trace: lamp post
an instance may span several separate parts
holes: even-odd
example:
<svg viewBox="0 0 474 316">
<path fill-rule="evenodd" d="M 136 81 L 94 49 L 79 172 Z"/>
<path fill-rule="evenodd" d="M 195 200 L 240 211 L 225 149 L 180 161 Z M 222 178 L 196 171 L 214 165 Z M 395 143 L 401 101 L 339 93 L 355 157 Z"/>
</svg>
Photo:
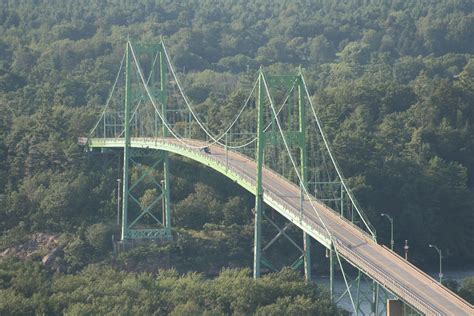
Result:
<svg viewBox="0 0 474 316">
<path fill-rule="evenodd" d="M 382 218 L 383 217 L 385 217 L 390 221 L 391 229 L 391 238 L 390 242 L 391 250 L 393 251 L 394 244 L 393 229 L 393 218 L 387 214 L 383 213 L 381 213 Z"/>
<path fill-rule="evenodd" d="M 117 226 L 121 225 L 120 224 L 120 210 L 121 194 L 120 195 L 121 189 L 121 178 L 117 179 Z"/>
<path fill-rule="evenodd" d="M 443 274 L 442 271 L 442 250 L 437 247 L 436 245 L 430 244 L 429 243 L 429 247 L 432 248 L 433 248 L 438 252 L 439 256 L 439 282 L 442 283 Z"/>
<path fill-rule="evenodd" d="M 165 182 L 162 178 L 160 181 L 162 192 L 161 201 L 162 199 L 162 225 L 165 226 L 165 220 L 166 222 L 165 213 L 165 206 L 164 193 L 167 188 L 165 188 Z"/>
<path fill-rule="evenodd" d="M 404 250 L 405 254 L 405 260 L 408 260 L 408 252 L 409 248 L 408 244 L 408 240 L 405 240 Z"/>
</svg>

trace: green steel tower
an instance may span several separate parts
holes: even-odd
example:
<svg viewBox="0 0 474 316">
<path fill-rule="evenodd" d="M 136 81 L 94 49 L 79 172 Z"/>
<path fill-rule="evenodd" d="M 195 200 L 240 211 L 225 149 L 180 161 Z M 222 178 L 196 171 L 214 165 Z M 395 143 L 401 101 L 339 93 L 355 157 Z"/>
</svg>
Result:
<svg viewBox="0 0 474 316">
<path fill-rule="evenodd" d="M 258 80 L 257 101 L 257 145 L 256 149 L 257 175 L 257 183 L 255 195 L 255 220 L 254 243 L 254 279 L 259 277 L 262 263 L 271 269 L 275 270 L 262 255 L 262 218 L 265 218 L 280 230 L 280 235 L 284 235 L 302 252 L 302 256 L 290 266 L 295 269 L 299 267 L 304 263 L 304 267 L 305 277 L 308 282 L 311 278 L 311 261 L 310 257 L 311 239 L 309 235 L 303 232 L 303 250 L 292 239 L 276 226 L 264 212 L 263 207 L 262 170 L 264 163 L 264 152 L 266 145 L 273 144 L 282 144 L 282 138 L 278 131 L 272 130 L 267 131 L 264 129 L 266 90 L 266 83 L 271 86 L 282 87 L 291 87 L 294 83 L 297 87 L 296 98 L 297 98 L 298 118 L 298 123 L 297 130 L 291 130 L 291 115 L 288 115 L 288 130 L 284 132 L 284 136 L 288 145 L 293 145 L 298 147 L 300 155 L 300 170 L 301 180 L 299 184 L 300 188 L 300 208 L 302 212 L 304 204 L 304 192 L 307 187 L 307 171 L 306 126 L 305 91 L 301 72 L 297 75 L 273 76 L 266 76 L 260 67 Z M 293 104 L 288 101 L 288 110 L 290 114 Z M 276 237 L 265 246 L 267 249 L 276 239 Z M 272 118 L 272 124 L 275 124 L 276 118 Z"/>
<path fill-rule="evenodd" d="M 131 111 L 132 104 L 138 104 L 137 109 L 144 97 L 140 92 L 137 85 L 132 84 L 132 73 L 142 71 L 138 63 L 133 70 L 132 55 L 135 59 L 137 54 L 151 56 L 159 60 L 157 71 L 154 62 L 151 66 L 148 75 L 148 87 L 152 94 L 157 97 L 161 106 L 160 110 L 162 117 L 166 119 L 168 98 L 167 83 L 167 65 L 165 61 L 165 54 L 163 43 L 155 44 L 136 44 L 132 46 L 129 40 L 126 45 L 125 60 L 125 85 L 124 120 L 123 175 L 121 238 L 123 242 L 129 239 L 149 239 L 172 240 L 171 229 L 170 180 L 168 152 L 131 148 L 130 144 L 132 133 L 132 116 Z M 147 177 L 152 179 L 152 183 L 159 192 L 158 196 L 153 197 L 145 206 L 133 192 Z M 155 115 L 152 131 L 148 136 L 166 138 L 168 134 L 166 125 L 160 122 L 160 118 Z M 130 169 L 133 165 L 139 169 L 145 169 L 135 181 L 131 182 Z M 157 181 L 153 176 L 154 171 L 161 163 L 163 167 L 163 179 Z M 158 204 L 162 200 L 162 215 L 160 220 L 152 211 Z M 133 218 L 129 213 L 131 202 L 138 207 L 138 211 Z M 145 216 L 151 219 L 153 225 L 142 225 Z M 143 164 L 140 160 L 152 161 L 148 168 L 140 168 Z M 137 128 L 138 121 L 137 114 L 134 118 L 134 127 Z M 162 129 L 157 128 L 161 124 Z"/>
</svg>

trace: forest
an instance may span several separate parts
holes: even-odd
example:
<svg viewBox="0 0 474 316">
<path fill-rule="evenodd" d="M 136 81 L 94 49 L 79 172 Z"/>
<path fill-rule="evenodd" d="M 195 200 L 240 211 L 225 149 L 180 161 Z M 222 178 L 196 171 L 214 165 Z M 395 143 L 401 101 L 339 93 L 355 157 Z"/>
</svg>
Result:
<svg viewBox="0 0 474 316">
<path fill-rule="evenodd" d="M 395 251 L 402 253 L 405 239 L 410 243 L 410 261 L 427 270 L 436 270 L 438 262 L 430 243 L 442 248 L 445 268 L 473 268 L 474 260 L 474 7 L 472 0 L 418 1 L 391 0 L 221 1 L 117 0 L 100 1 L 6 0 L 0 4 L 0 314 L 185 314 L 332 315 L 342 312 L 330 302 L 326 291 L 317 285 L 306 285 L 300 275 L 285 268 L 255 282 L 251 280 L 254 199 L 248 192 L 210 170 L 181 157 L 171 156 L 173 228 L 177 239 L 165 245 L 139 245 L 130 251 L 118 252 L 111 239 L 120 233 L 115 221 L 117 197 L 114 190 L 121 171 L 118 163 L 85 152 L 76 139 L 87 134 L 97 120 L 110 93 L 128 37 L 138 42 L 158 42 L 163 38 L 190 98 L 213 130 L 219 130 L 237 110 L 260 66 L 270 73 L 293 73 L 302 68 L 330 145 L 356 198 L 377 230 L 378 242 L 390 245 L 390 224 L 379 213 L 391 214 L 395 222 Z M 474 277 L 452 287 L 470 301 L 474 301 Z M 280 268 L 290 264 L 283 260 L 292 247 L 282 242 L 272 255 Z M 319 274 L 327 271 L 326 259 L 316 259 L 313 268 Z M 324 257 L 324 250 L 317 246 L 314 258 Z M 287 231 L 293 236 L 302 236 L 295 226 Z"/>
</svg>

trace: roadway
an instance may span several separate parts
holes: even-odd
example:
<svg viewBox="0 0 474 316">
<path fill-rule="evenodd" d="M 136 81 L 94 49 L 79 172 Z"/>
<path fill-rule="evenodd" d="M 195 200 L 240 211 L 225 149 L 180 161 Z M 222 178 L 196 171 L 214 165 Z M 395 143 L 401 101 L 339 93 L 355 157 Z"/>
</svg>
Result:
<svg viewBox="0 0 474 316">
<path fill-rule="evenodd" d="M 388 290 L 426 315 L 474 315 L 474 307 L 462 299 L 432 278 L 387 248 L 378 244 L 372 240 L 370 236 L 313 197 L 304 201 L 302 213 L 300 206 L 300 188 L 271 170 L 264 167 L 263 176 L 264 201 L 314 238 L 326 245 L 331 234 L 334 246 L 341 257 L 372 278 Z M 224 148 L 216 145 L 211 146 L 211 154 L 202 153 L 199 149 L 191 149 L 175 139 L 158 139 L 132 138 L 131 146 L 134 147 L 166 150 L 189 157 L 204 163 L 235 180 L 236 174 L 251 185 L 243 186 L 253 194 L 256 181 L 256 163 L 252 159 L 232 151 L 226 152 Z M 93 139 L 88 147 L 123 147 L 123 138 L 121 139 Z M 195 145 L 201 145 L 205 143 L 193 140 L 186 141 Z"/>
</svg>

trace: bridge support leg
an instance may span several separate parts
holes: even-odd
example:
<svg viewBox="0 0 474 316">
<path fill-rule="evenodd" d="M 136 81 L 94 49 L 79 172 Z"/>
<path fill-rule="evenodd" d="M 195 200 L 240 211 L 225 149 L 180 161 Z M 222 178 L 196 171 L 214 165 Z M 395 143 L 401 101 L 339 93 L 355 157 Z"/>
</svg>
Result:
<svg viewBox="0 0 474 316">
<path fill-rule="evenodd" d="M 356 305 L 356 314 L 358 315 L 360 310 L 361 300 L 361 295 L 360 282 L 362 277 L 361 272 L 362 271 L 358 270 L 357 284 L 357 288 Z"/>
<path fill-rule="evenodd" d="M 171 235 L 171 217 L 170 194 L 170 186 L 169 179 L 170 181 L 169 166 L 169 160 L 168 153 L 164 151 L 163 166 L 163 170 L 164 180 L 163 178 L 164 184 L 164 206 L 165 220 L 163 224 L 167 230 L 169 235 Z"/>
<path fill-rule="evenodd" d="M 126 145 L 124 148 L 123 161 L 123 179 L 122 198 L 121 231 L 121 239 L 122 241 L 126 239 L 128 235 L 128 200 L 129 188 L 128 190 L 129 182 L 129 171 L 128 173 L 129 165 L 129 149 Z"/>
<path fill-rule="evenodd" d="M 260 278 L 261 258 L 261 234 L 262 208 L 263 200 L 261 196 L 256 196 L 255 213 L 255 217 L 254 240 L 254 253 L 253 276 L 255 278 Z"/>
<path fill-rule="evenodd" d="M 299 125 L 299 141 L 300 163 L 300 211 L 302 216 L 304 209 L 305 190 L 307 187 L 307 167 L 306 169 L 307 161 L 306 138 L 305 136 L 306 132 L 306 121 L 304 88 L 301 68 L 299 69 L 298 88 L 298 103 Z M 303 232 L 304 261 L 305 278 L 308 283 L 311 279 L 311 256 L 310 258 L 311 241 L 310 236 Z"/>
<path fill-rule="evenodd" d="M 374 281 L 373 280 L 372 304 L 372 311 L 373 315 L 378 315 L 378 303 L 379 289 L 378 284 Z"/>
<path fill-rule="evenodd" d="M 125 67 L 124 138 L 123 177 L 122 208 L 122 214 L 121 237 L 122 241 L 131 240 L 133 245 L 133 240 L 146 238 L 151 239 L 157 239 L 163 241 L 168 241 L 172 239 L 171 228 L 170 185 L 169 161 L 167 152 L 160 152 L 159 157 L 155 154 L 147 153 L 146 149 L 142 150 L 135 148 L 131 148 L 131 121 L 135 118 L 135 126 L 137 126 L 137 116 L 132 117 L 131 112 L 131 105 L 135 100 L 132 91 L 131 77 L 133 76 L 132 69 L 132 56 L 133 50 L 131 42 L 127 41 Z M 161 189 L 160 195 L 154 197 L 152 201 L 147 205 L 143 205 L 139 200 L 138 193 L 143 194 L 138 188 L 137 192 L 137 185 L 146 177 L 152 177 L 152 170 L 163 160 L 163 178 L 160 184 L 153 179 L 155 194 Z M 166 82 L 167 84 L 166 67 L 163 47 L 157 48 L 156 45 L 148 46 L 139 45 L 140 49 L 144 52 L 154 55 L 157 49 L 159 49 L 160 61 L 160 90 L 152 92 L 159 97 L 161 106 L 162 116 L 166 118 L 167 93 Z M 138 179 L 134 180 L 130 177 L 130 168 L 141 169 L 141 165 L 133 158 L 146 158 L 155 160 L 153 164 Z M 159 201 L 162 200 L 162 218 L 158 219 L 153 213 L 153 210 Z M 162 123 L 162 137 L 167 137 L 167 127 Z M 153 132 L 156 138 L 159 132 L 156 120 Z M 144 225 L 143 220 L 147 215 L 150 221 Z M 138 211 L 139 215 L 134 218 L 131 216 Z M 157 77 L 151 75 L 154 70 L 152 69 L 150 74 L 150 78 Z"/>
<path fill-rule="evenodd" d="M 329 286 L 330 290 L 330 296 L 332 301 L 334 301 L 335 297 L 334 288 L 334 257 L 332 245 L 331 248 L 329 250 L 329 257 L 330 273 L 329 271 L 330 282 Z"/>
<path fill-rule="evenodd" d="M 257 113 L 258 118 L 257 123 L 257 149 L 256 153 L 257 171 L 257 182 L 255 196 L 256 196 L 255 209 L 255 221 L 254 244 L 254 269 L 253 273 L 254 278 L 260 277 L 261 253 L 261 227 L 263 203 L 262 171 L 264 159 L 264 113 L 264 93 L 263 70 L 260 69 L 258 84 Z"/>
<path fill-rule="evenodd" d="M 171 239 L 171 216 L 170 193 L 170 184 L 169 161 L 168 152 L 164 152 L 163 161 L 163 166 L 164 204 L 163 202 L 164 207 L 165 221 L 162 223 L 167 233 L 167 237 Z M 167 78 L 167 65 L 165 61 L 164 50 L 164 46 L 161 44 L 159 54 L 160 64 L 159 68 L 160 74 L 160 92 L 159 96 L 162 107 L 162 117 L 167 118 L 167 105 L 168 101 L 167 86 L 168 79 Z M 162 135 L 164 138 L 168 136 L 168 131 L 165 125 L 166 124 L 162 124 Z"/>
<path fill-rule="evenodd" d="M 304 266 L 305 278 L 307 282 L 311 282 L 311 256 L 310 258 L 311 252 L 311 240 L 309 235 L 304 232 L 303 233 L 303 240 L 304 260 Z"/>
<path fill-rule="evenodd" d="M 128 236 L 128 208 L 129 186 L 129 171 L 130 149 L 130 114 L 131 92 L 131 60 L 129 43 L 127 40 L 126 51 L 126 68 L 125 97 L 124 112 L 125 110 L 124 127 L 124 139 L 125 137 L 123 160 L 123 181 L 122 204 L 122 219 L 121 236 L 121 240 L 125 240 Z"/>
</svg>

